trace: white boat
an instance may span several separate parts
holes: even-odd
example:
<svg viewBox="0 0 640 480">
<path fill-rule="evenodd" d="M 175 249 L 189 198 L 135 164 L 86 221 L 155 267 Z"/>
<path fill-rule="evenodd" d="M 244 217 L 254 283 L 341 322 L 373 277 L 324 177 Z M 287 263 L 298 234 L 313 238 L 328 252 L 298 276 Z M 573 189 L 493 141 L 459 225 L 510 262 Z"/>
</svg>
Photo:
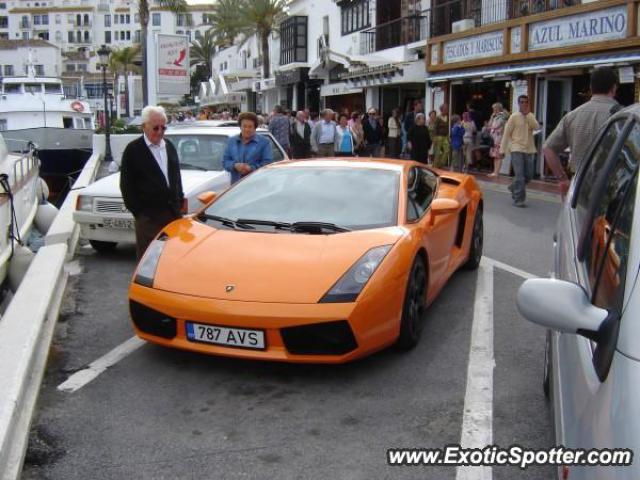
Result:
<svg viewBox="0 0 640 480">
<path fill-rule="evenodd" d="M 2 79 L 0 99 L 0 130 L 10 151 L 19 151 L 28 142 L 32 142 L 38 147 L 41 164 L 41 174 L 44 178 L 55 177 L 62 177 L 66 180 L 66 176 L 80 170 L 91 154 L 94 123 L 88 102 L 66 98 L 64 92 L 61 79 L 53 77 L 37 77 L 32 68 L 28 67 L 30 74 L 24 77 L 6 77 Z"/>
<path fill-rule="evenodd" d="M 22 154 L 9 153 L 3 138 L 0 134 L 0 224 L 2 228 L 0 232 L 0 284 L 4 282 L 10 269 L 16 272 L 11 280 L 12 287 L 16 286 L 27 267 L 31 256 L 30 252 L 23 246 L 34 224 L 38 225 L 38 230 L 46 232 L 57 210 L 45 201 L 46 194 L 46 187 L 39 175 L 39 161 L 32 150 Z"/>
</svg>

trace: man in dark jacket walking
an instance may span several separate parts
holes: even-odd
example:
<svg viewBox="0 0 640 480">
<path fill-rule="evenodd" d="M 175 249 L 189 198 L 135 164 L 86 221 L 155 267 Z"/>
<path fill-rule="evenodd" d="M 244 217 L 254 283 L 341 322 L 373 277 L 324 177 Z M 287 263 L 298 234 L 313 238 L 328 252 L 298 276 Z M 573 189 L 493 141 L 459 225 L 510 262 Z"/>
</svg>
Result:
<svg viewBox="0 0 640 480">
<path fill-rule="evenodd" d="M 363 125 L 365 144 L 365 156 L 373 157 L 377 158 L 381 157 L 381 150 L 383 142 L 383 128 L 378 116 L 377 110 L 374 108 L 369 108 L 367 117 L 363 121 Z"/>
<path fill-rule="evenodd" d="M 311 157 L 311 128 L 309 124 L 306 120 L 305 112 L 301 111 L 297 111 L 296 119 L 291 128 L 290 141 L 292 157 L 295 159 L 303 159 Z"/>
</svg>

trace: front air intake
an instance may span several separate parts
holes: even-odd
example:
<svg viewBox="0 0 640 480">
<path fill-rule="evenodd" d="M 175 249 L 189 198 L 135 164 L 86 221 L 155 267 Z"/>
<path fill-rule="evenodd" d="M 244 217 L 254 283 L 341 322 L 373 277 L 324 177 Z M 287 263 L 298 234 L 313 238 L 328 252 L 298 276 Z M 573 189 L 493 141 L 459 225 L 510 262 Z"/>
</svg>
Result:
<svg viewBox="0 0 640 480">
<path fill-rule="evenodd" d="M 156 336 L 168 339 L 173 339 L 177 333 L 177 324 L 176 319 L 148 307 L 137 302 L 131 300 L 129 304 L 132 321 L 139 330 L 150 335 Z"/>
<path fill-rule="evenodd" d="M 357 348 L 357 343 L 348 322 L 344 321 L 337 321 L 290 327 L 281 329 L 281 334 L 286 348 L 291 354 L 306 355 L 340 355 L 345 354 Z"/>
</svg>

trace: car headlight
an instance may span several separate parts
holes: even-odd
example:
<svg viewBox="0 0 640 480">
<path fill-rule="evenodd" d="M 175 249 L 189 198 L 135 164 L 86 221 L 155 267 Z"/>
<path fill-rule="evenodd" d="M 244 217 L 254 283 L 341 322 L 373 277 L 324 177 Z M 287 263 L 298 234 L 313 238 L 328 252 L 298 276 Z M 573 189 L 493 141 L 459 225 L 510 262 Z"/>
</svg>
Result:
<svg viewBox="0 0 640 480">
<path fill-rule="evenodd" d="M 93 209 L 93 197 L 91 196 L 83 195 L 79 195 L 77 198 L 76 206 L 76 210 L 81 211 L 86 211 L 91 212 Z"/>
<path fill-rule="evenodd" d="M 156 271 L 162 252 L 166 244 L 166 240 L 168 237 L 165 233 L 161 233 L 157 239 L 153 240 L 145 252 L 137 270 L 136 274 L 134 278 L 134 282 L 140 285 L 152 288 Z"/>
<path fill-rule="evenodd" d="M 384 245 L 371 249 L 362 256 L 338 281 L 324 296 L 319 303 L 345 303 L 354 302 L 393 245 Z"/>
</svg>

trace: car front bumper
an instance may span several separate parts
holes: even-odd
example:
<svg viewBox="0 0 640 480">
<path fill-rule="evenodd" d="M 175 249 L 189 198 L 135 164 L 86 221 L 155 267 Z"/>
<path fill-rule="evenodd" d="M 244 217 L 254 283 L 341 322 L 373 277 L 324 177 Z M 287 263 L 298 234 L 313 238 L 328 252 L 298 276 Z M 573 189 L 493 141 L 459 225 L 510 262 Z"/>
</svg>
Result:
<svg viewBox="0 0 640 480">
<path fill-rule="evenodd" d="M 135 243 L 134 218 L 130 215 L 111 216 L 104 214 L 97 214 L 90 212 L 75 211 L 73 214 L 73 219 L 80 227 L 80 234 L 83 239 L 120 243 Z M 116 224 L 120 227 L 112 226 Z"/>
<path fill-rule="evenodd" d="M 208 354 L 249 359 L 304 363 L 345 363 L 365 356 L 395 343 L 398 336 L 402 307 L 403 289 L 394 292 L 391 288 L 385 295 L 371 296 L 353 303 L 292 304 L 233 301 L 196 297 L 149 288 L 132 283 L 129 292 L 129 300 L 138 305 L 131 308 L 134 330 L 140 338 L 160 345 Z M 186 330 L 186 321 L 222 327 L 261 330 L 265 332 L 265 349 L 260 350 L 201 343 L 188 340 Z M 305 342 L 304 335 L 318 337 L 310 341 L 317 346 L 328 342 L 334 347 L 321 352 L 299 353 L 300 341 Z M 140 319 L 138 304 L 154 312 L 150 321 Z M 162 327 L 148 322 L 165 322 Z M 349 345 L 349 338 L 355 342 Z"/>
</svg>

